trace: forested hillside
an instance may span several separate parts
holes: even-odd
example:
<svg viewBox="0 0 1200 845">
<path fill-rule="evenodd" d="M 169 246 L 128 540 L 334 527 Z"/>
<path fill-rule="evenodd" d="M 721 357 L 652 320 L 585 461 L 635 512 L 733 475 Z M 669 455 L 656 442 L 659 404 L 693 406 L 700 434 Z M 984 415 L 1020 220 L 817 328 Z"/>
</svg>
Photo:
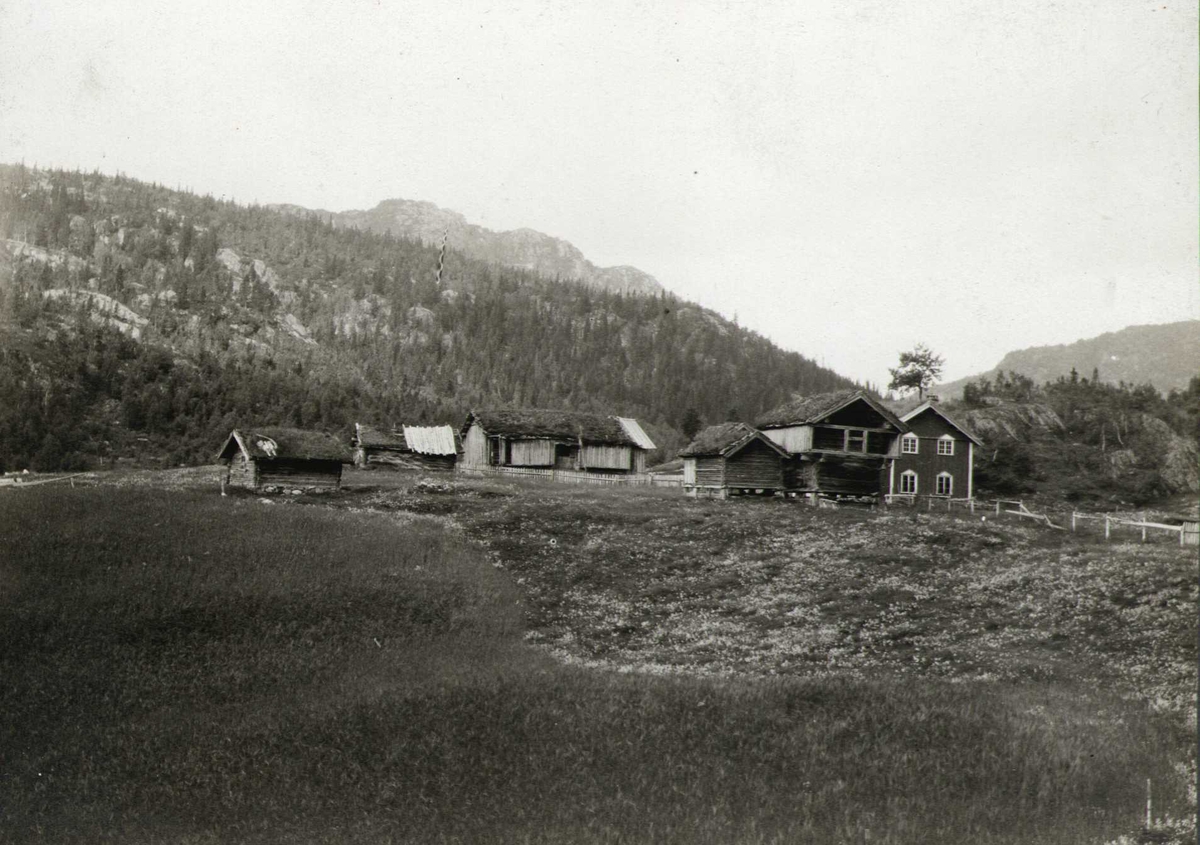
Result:
<svg viewBox="0 0 1200 845">
<path fill-rule="evenodd" d="M 1040 493 L 1077 502 L 1107 506 L 1131 504 L 1140 506 L 1171 495 L 1200 492 L 1200 376 L 1194 376 L 1184 391 L 1173 390 L 1164 398 L 1151 385 L 1107 384 L 1094 375 L 1088 378 L 1073 370 L 1069 376 L 1038 384 L 1028 377 L 1012 372 L 968 383 L 957 407 L 963 419 L 986 443 L 976 456 L 976 478 L 979 488 L 995 494 Z"/>
<path fill-rule="evenodd" d="M 680 422 L 691 408 L 706 422 L 751 417 L 795 394 L 849 387 L 850 381 L 709 311 L 670 295 L 625 295 L 469 259 L 450 249 L 439 286 L 437 246 L 333 225 L 321 216 L 242 205 L 120 177 L 0 165 L 0 468 L 85 466 L 123 457 L 179 462 L 208 460 L 230 426 L 288 424 L 346 433 L 353 422 L 460 422 L 472 406 L 573 408 L 639 417 L 666 454 L 681 445 Z"/>
</svg>

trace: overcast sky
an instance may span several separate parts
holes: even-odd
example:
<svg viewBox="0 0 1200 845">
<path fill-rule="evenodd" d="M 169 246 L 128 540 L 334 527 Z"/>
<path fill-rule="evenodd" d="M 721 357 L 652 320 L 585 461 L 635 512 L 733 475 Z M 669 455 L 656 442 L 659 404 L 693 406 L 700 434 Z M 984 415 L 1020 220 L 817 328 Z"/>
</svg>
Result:
<svg viewBox="0 0 1200 845">
<path fill-rule="evenodd" d="M 527 226 L 569 240 L 599 265 L 632 264 L 656 276 L 664 285 L 848 376 L 884 384 L 899 351 L 921 340 L 945 355 L 947 380 L 988 369 L 1009 349 L 1076 340 L 1129 325 L 1199 318 L 1196 3 L 1107 0 L 885 0 L 881 2 L 465 2 L 144 2 L 0 0 L 0 161 L 99 169 L 245 201 L 290 202 L 335 210 L 368 208 L 390 197 L 430 200 L 494 230 Z"/>
</svg>

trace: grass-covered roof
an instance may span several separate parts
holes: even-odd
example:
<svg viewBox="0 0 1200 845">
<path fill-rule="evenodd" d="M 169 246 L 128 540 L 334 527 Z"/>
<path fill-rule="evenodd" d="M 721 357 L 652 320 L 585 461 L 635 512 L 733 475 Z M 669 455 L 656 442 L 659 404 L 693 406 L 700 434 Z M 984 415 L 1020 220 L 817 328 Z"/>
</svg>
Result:
<svg viewBox="0 0 1200 845">
<path fill-rule="evenodd" d="M 222 460 L 230 460 L 239 448 L 253 459 L 289 459 L 339 461 L 347 464 L 353 460 L 348 446 L 336 437 L 327 433 L 280 427 L 263 427 L 233 430 L 217 457 Z"/>
<path fill-rule="evenodd" d="M 637 445 L 616 418 L 604 415 L 569 411 L 521 409 L 471 411 L 463 427 L 464 435 L 473 422 L 478 422 L 489 436 L 500 436 L 516 439 L 546 439 L 568 442 L 581 440 L 585 443 L 633 446 Z"/>
<path fill-rule="evenodd" d="M 840 409 L 856 401 L 864 401 L 899 430 L 907 432 L 907 426 L 893 413 L 863 391 L 851 389 L 800 397 L 764 413 L 754 422 L 758 428 L 811 424 L 816 423 Z"/>
</svg>

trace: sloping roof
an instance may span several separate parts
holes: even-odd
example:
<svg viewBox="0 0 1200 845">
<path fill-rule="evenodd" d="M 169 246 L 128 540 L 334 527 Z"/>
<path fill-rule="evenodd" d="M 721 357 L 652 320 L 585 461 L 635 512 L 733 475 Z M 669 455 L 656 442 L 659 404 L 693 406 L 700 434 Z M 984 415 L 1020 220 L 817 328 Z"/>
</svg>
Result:
<svg viewBox="0 0 1200 845">
<path fill-rule="evenodd" d="M 356 422 L 356 431 L 355 444 L 364 447 L 380 447 L 401 449 L 406 448 L 405 438 L 401 432 L 387 432 L 381 429 Z"/>
<path fill-rule="evenodd" d="M 844 390 L 798 398 L 763 414 L 756 420 L 756 426 L 761 428 L 811 424 L 816 423 L 856 401 L 864 401 L 900 431 L 907 431 L 908 427 L 892 412 L 861 390 Z"/>
<path fill-rule="evenodd" d="M 683 473 L 683 460 L 680 458 L 676 458 L 669 461 L 647 468 L 646 472 L 653 475 L 662 474 Z"/>
<path fill-rule="evenodd" d="M 644 449 L 653 450 L 657 448 L 655 444 L 642 428 L 636 419 L 631 418 L 615 417 L 636 445 Z"/>
<path fill-rule="evenodd" d="M 403 426 L 403 439 L 410 450 L 419 454 L 436 455 L 454 455 L 457 451 L 454 432 L 450 424 L 440 426 Z"/>
<path fill-rule="evenodd" d="M 234 430 L 228 437 L 218 455 L 218 460 L 230 460 L 239 449 L 251 459 L 274 458 L 340 461 L 347 464 L 353 459 L 347 446 L 335 437 L 325 433 L 278 427 L 265 427 L 252 429 Z"/>
<path fill-rule="evenodd" d="M 497 435 L 515 439 L 547 439 L 571 442 L 582 440 L 589 443 L 634 446 L 638 445 L 616 418 L 604 415 L 565 411 L 522 409 L 502 409 L 496 410 L 473 411 L 469 413 L 462 430 L 464 437 L 473 422 L 478 422 L 489 436 Z"/>
<path fill-rule="evenodd" d="M 906 423 L 912 419 L 930 409 L 940 416 L 948 423 L 976 445 L 983 445 L 982 441 L 969 429 L 950 415 L 938 405 L 931 401 L 927 401 L 905 414 L 901 419 Z"/>
<path fill-rule="evenodd" d="M 378 448 L 432 455 L 452 455 L 457 453 L 456 433 L 450 425 L 434 426 L 403 426 L 401 430 L 387 431 L 357 422 L 354 444 L 366 448 Z"/>
<path fill-rule="evenodd" d="M 787 457 L 788 453 L 784 449 L 768 439 L 760 432 L 744 423 L 738 422 L 726 422 L 705 428 L 679 453 L 680 457 L 720 456 L 728 456 L 735 453 L 755 439 L 759 439 L 782 456 Z"/>
</svg>

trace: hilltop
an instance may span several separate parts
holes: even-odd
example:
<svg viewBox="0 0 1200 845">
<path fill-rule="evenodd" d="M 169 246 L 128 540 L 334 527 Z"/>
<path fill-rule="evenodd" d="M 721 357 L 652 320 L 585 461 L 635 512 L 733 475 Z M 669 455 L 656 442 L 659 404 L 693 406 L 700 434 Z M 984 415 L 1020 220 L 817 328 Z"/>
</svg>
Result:
<svg viewBox="0 0 1200 845">
<path fill-rule="evenodd" d="M 853 385 L 851 381 L 706 309 L 663 291 L 638 296 L 474 257 L 449 244 L 440 287 L 435 281 L 439 244 L 337 224 L 320 214 L 243 205 L 121 177 L 0 166 L 0 467 L 49 469 L 86 466 L 123 458 L 180 463 L 207 460 L 232 425 L 286 425 L 346 433 L 357 419 L 381 424 L 461 421 L 472 407 L 525 406 L 613 413 L 639 418 L 665 455 L 684 444 L 679 424 L 690 408 L 709 421 L 752 416 L 798 393 L 820 392 Z"/>
<path fill-rule="evenodd" d="M 1100 381 L 1112 384 L 1124 383 L 1133 385 L 1150 384 L 1163 393 L 1173 390 L 1183 390 L 1197 373 L 1200 362 L 1200 320 L 1188 320 L 1167 324 L 1134 326 L 1068 344 L 1032 347 L 1007 353 L 995 367 L 987 372 L 939 385 L 934 391 L 944 399 L 960 398 L 965 384 L 984 378 L 994 379 L 999 373 L 1014 372 L 1028 377 L 1038 384 L 1069 375 L 1073 368 L 1080 376 L 1091 378 L 1096 373 Z"/>
<path fill-rule="evenodd" d="M 592 286 L 623 293 L 658 294 L 664 291 L 662 285 L 651 275 L 631 266 L 597 267 L 573 244 L 529 228 L 498 232 L 468 222 L 464 215 L 428 202 L 395 198 L 382 201 L 374 209 L 337 212 L 319 211 L 336 225 L 389 234 L 430 244 L 440 244 L 444 236 L 448 245 L 465 255 L 481 261 L 531 271 L 550 278 L 580 281 Z M 293 213 L 308 213 L 301 206 L 274 206 Z"/>
</svg>

